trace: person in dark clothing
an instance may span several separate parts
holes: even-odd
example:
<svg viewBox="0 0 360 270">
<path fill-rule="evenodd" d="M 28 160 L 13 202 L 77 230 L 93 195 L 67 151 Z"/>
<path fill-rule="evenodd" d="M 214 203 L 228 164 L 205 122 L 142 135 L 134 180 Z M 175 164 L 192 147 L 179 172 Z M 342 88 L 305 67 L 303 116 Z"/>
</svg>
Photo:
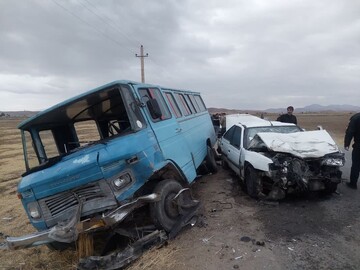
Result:
<svg viewBox="0 0 360 270">
<path fill-rule="evenodd" d="M 213 117 L 211 117 L 215 132 L 216 136 L 218 137 L 218 136 L 220 129 L 220 117 L 218 113 L 216 113 L 211 116 Z"/>
<path fill-rule="evenodd" d="M 357 182 L 359 177 L 360 169 L 360 113 L 358 113 L 353 115 L 350 119 L 350 121 L 346 130 L 344 141 L 344 148 L 348 151 L 352 138 L 354 142 L 352 146 L 353 146 L 352 157 L 352 163 L 350 175 L 350 182 L 347 183 L 347 186 L 354 189 L 357 189 Z"/>
<path fill-rule="evenodd" d="M 292 107 L 294 106 L 289 106 L 287 109 L 287 114 L 283 114 L 278 117 L 277 120 L 278 121 L 288 123 L 292 123 L 297 124 L 297 120 L 296 116 L 293 115 L 294 108 Z"/>
</svg>

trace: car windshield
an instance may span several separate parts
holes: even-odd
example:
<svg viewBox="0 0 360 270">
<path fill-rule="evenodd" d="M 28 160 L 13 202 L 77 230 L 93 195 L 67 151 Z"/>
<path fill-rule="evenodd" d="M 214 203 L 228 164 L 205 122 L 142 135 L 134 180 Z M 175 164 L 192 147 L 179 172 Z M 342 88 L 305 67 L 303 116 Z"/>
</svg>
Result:
<svg viewBox="0 0 360 270">
<path fill-rule="evenodd" d="M 292 126 L 273 126 L 257 127 L 247 128 L 245 132 L 244 143 L 245 148 L 248 148 L 249 145 L 251 140 L 252 140 L 257 133 L 262 132 L 267 132 L 286 133 L 290 133 L 302 131 L 298 126 L 290 125 Z"/>
</svg>

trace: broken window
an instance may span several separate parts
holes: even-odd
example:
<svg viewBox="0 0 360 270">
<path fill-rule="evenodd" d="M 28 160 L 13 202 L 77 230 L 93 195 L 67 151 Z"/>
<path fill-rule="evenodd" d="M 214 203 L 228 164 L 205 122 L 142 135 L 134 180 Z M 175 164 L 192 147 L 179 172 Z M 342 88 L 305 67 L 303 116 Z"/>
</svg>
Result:
<svg viewBox="0 0 360 270">
<path fill-rule="evenodd" d="M 100 135 L 97 126 L 96 122 L 93 120 L 90 120 L 86 121 L 78 122 L 74 123 L 75 132 L 76 132 L 78 138 L 78 142 L 77 143 L 81 146 L 83 146 L 95 141 L 101 140 Z"/>
<path fill-rule="evenodd" d="M 36 154 L 34 145 L 31 136 L 30 132 L 26 131 L 22 133 L 23 137 L 23 142 L 25 157 L 26 162 L 29 168 L 31 168 L 37 166 L 39 163 L 38 158 Z"/>
<path fill-rule="evenodd" d="M 59 154 L 54 138 L 51 130 L 42 130 L 44 131 L 40 131 L 39 134 L 45 154 L 47 159 L 55 157 L 59 155 Z"/>
<path fill-rule="evenodd" d="M 29 132 L 25 132 L 24 137 L 25 152 L 27 165 L 28 170 L 33 168 L 50 160 L 57 162 L 57 158 L 92 144 L 115 137 L 122 136 L 143 129 L 146 125 L 137 103 L 131 91 L 128 86 L 123 85 L 105 89 L 99 91 L 91 92 L 76 99 L 50 109 L 28 124 L 28 128 L 32 130 L 32 139 Z"/>
</svg>

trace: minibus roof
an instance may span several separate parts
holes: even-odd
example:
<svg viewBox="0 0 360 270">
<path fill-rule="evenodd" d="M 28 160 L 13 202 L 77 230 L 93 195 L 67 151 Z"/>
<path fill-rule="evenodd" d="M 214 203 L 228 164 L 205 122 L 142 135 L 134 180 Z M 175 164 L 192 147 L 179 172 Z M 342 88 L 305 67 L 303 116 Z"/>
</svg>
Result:
<svg viewBox="0 0 360 270">
<path fill-rule="evenodd" d="M 184 92 L 186 90 L 176 90 L 155 85 L 145 84 L 127 80 L 117 80 L 93 89 L 59 103 L 25 120 L 18 125 L 18 128 L 22 130 L 27 130 L 38 125 L 47 125 L 63 123 L 67 123 L 71 120 L 75 119 L 78 121 L 90 119 L 89 115 L 79 115 L 85 110 L 101 102 L 105 99 L 108 99 L 115 94 L 114 90 L 116 86 L 123 85 L 137 85 L 141 87 L 156 87 L 165 90 Z M 200 94 L 198 92 L 186 91 L 187 92 Z"/>
</svg>

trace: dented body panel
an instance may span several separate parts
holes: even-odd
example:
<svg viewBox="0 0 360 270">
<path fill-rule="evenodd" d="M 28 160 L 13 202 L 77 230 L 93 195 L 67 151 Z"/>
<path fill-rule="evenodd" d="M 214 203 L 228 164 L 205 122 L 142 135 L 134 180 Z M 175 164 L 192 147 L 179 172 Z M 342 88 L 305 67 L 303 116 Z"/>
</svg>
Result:
<svg viewBox="0 0 360 270">
<path fill-rule="evenodd" d="M 109 227 L 109 215 L 114 212 L 117 217 L 126 216 L 133 210 L 147 203 L 156 202 L 156 194 L 152 193 L 153 186 L 163 179 L 172 178 L 186 186 L 196 179 L 196 171 L 206 157 L 208 145 L 214 146 L 216 138 L 209 114 L 201 98 L 200 94 L 196 92 L 167 89 L 157 86 L 126 81 L 115 81 L 65 101 L 33 116 L 19 125 L 22 135 L 26 168 L 18 187 L 19 196 L 31 223 L 40 232 L 30 236 L 24 236 L 25 244 L 21 244 L 22 238 L 8 238 L 12 244 L 3 246 L 21 248 L 55 241 L 68 243 L 67 237 L 49 237 L 47 232 L 54 231 L 63 232 L 67 226 L 73 228 L 87 220 L 103 220 L 101 227 L 105 229 Z M 115 218 L 111 226 L 122 221 L 124 218 Z M 192 103 L 185 103 L 180 106 L 180 97 Z"/>
<path fill-rule="evenodd" d="M 341 182 L 341 173 L 340 168 L 345 162 L 344 155 L 326 130 L 308 131 L 303 131 L 298 127 L 292 124 L 287 124 L 264 120 L 250 115 L 235 115 L 231 118 L 235 124 L 221 137 L 220 146 L 223 161 L 247 184 L 251 186 L 250 191 L 253 197 L 257 197 L 258 193 L 267 195 L 272 199 L 281 199 L 288 193 L 292 193 L 321 190 L 329 194 L 336 190 L 337 184 Z"/>
</svg>

